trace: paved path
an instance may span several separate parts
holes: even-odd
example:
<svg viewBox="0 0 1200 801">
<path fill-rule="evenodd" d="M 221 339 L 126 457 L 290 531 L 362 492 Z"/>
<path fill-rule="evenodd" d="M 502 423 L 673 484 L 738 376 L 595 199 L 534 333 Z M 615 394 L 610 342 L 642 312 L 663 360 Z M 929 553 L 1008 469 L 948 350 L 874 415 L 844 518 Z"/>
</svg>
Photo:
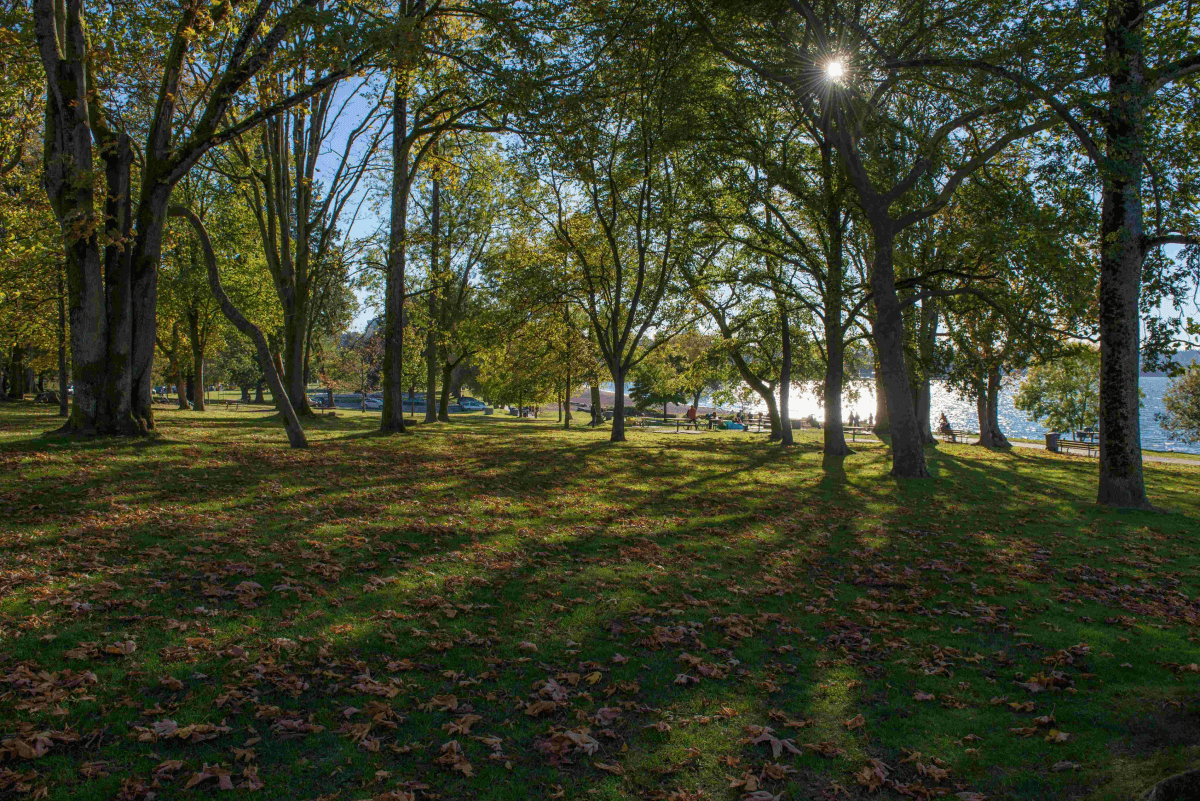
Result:
<svg viewBox="0 0 1200 801">
<path fill-rule="evenodd" d="M 1187 459 L 1164 456 L 1143 452 L 1143 462 L 1155 462 L 1200 467 L 1200 461 Z M 1014 447 L 1033 449 L 1045 450 L 1044 444 L 1016 441 L 1010 441 Z"/>
</svg>

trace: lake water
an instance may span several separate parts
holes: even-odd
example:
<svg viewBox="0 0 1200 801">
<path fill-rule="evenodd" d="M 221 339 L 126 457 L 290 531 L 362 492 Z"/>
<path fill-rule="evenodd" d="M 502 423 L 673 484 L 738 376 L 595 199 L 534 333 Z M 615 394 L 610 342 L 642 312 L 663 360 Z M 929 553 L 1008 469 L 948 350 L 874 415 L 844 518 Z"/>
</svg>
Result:
<svg viewBox="0 0 1200 801">
<path fill-rule="evenodd" d="M 1162 451 L 1176 451 L 1200 454 L 1200 444 L 1186 444 L 1170 438 L 1161 428 L 1154 417 L 1165 410 L 1161 399 L 1171 380 L 1166 377 L 1144 377 L 1139 381 L 1144 394 L 1140 423 L 1143 449 Z M 932 418 L 936 421 L 944 412 L 954 429 L 978 430 L 978 417 L 974 400 L 963 400 L 936 380 L 932 385 Z M 1004 387 L 1000 395 L 998 414 L 1001 427 L 1006 436 L 1030 439 L 1041 439 L 1047 430 L 1013 407 L 1013 399 L 1016 389 L 1016 385 Z M 807 417 L 810 413 L 823 420 L 823 412 L 815 396 L 809 393 L 796 392 L 790 398 L 790 416 L 794 418 Z M 864 419 L 876 411 L 873 382 L 860 386 L 860 398 L 852 405 L 847 403 L 844 414 L 854 409 Z"/>
</svg>

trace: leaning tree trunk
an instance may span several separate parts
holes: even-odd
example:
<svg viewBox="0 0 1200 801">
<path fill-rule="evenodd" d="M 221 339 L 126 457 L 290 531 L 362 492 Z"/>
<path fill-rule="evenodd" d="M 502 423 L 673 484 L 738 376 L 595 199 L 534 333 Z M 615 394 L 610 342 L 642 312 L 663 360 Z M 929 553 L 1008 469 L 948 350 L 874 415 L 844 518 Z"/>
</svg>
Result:
<svg viewBox="0 0 1200 801">
<path fill-rule="evenodd" d="M 890 232 L 880 232 L 880 226 L 875 226 L 875 258 L 871 277 L 875 309 L 874 337 L 879 355 L 883 381 L 887 394 L 887 411 L 890 424 L 892 459 L 891 475 L 898 478 L 929 478 L 919 432 L 905 360 L 903 315 L 896 292 L 893 264 L 893 239 Z"/>
<path fill-rule="evenodd" d="M 1110 65 L 1108 114 L 1105 125 L 1106 155 L 1101 169 L 1102 195 L 1099 312 L 1100 351 L 1099 468 L 1098 504 L 1115 507 L 1148 508 L 1140 443 L 1139 382 L 1140 342 L 1139 295 L 1143 259 L 1143 209 L 1141 196 L 1145 141 L 1144 115 L 1147 88 L 1144 64 L 1144 35 L 1141 30 L 1143 9 L 1141 0 L 1109 0 L 1105 29 L 1105 52 Z"/>
<path fill-rule="evenodd" d="M 407 101 L 398 85 L 393 94 L 393 152 L 389 244 L 385 291 L 383 383 L 383 406 L 380 431 L 404 433 L 403 394 L 404 295 L 405 289 L 405 244 L 408 194 L 409 144 L 406 140 L 407 118 Z"/>
<path fill-rule="evenodd" d="M 736 349 L 731 351 L 730 356 L 734 365 L 742 379 L 763 401 L 767 407 L 771 430 L 769 441 L 779 440 L 781 436 L 779 413 L 774 394 L 774 388 L 761 380 L 755 375 L 740 353 Z"/>
<path fill-rule="evenodd" d="M 307 448 L 307 440 L 298 417 L 286 391 L 281 373 L 277 368 L 265 337 L 259 328 L 247 320 L 226 295 L 221 284 L 214 251 L 205 227 L 199 217 L 184 206 L 171 206 L 170 215 L 181 217 L 189 222 L 200 242 L 207 266 L 209 285 L 225 316 L 239 331 L 250 338 L 256 347 L 256 351 L 283 417 L 286 431 L 291 448 Z"/>
<path fill-rule="evenodd" d="M 786 308 L 783 309 L 781 329 L 782 339 L 782 364 L 780 384 L 780 441 L 782 446 L 791 446 L 794 442 L 789 410 L 792 361 L 792 353 L 790 325 Z"/>
</svg>

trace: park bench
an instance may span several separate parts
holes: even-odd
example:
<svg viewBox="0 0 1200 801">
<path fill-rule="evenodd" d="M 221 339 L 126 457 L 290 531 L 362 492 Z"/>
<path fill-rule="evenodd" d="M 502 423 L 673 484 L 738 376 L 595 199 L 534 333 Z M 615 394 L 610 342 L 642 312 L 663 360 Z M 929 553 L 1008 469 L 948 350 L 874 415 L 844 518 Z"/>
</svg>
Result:
<svg viewBox="0 0 1200 801">
<path fill-rule="evenodd" d="M 1058 445 L 1059 451 L 1069 453 L 1073 450 L 1082 451 L 1085 455 L 1090 456 L 1098 454 L 1098 443 L 1090 439 L 1076 440 L 1070 440 L 1058 439 Z"/>
<path fill-rule="evenodd" d="M 939 432 L 946 441 L 957 444 L 965 444 L 970 438 L 978 438 L 978 432 L 974 432 L 967 430 L 962 430 L 950 429 L 949 431 Z"/>
<path fill-rule="evenodd" d="M 216 402 L 222 404 L 228 409 L 229 408 L 238 409 L 240 405 L 241 401 L 239 400 L 221 400 Z"/>
</svg>

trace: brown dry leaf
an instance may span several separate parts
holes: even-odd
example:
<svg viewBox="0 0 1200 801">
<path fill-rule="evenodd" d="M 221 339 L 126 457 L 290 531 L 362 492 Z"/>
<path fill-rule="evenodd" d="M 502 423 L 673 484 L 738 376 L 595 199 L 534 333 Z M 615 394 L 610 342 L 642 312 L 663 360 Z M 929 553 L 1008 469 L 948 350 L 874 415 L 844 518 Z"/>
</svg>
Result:
<svg viewBox="0 0 1200 801">
<path fill-rule="evenodd" d="M 865 727 L 866 723 L 864 716 L 860 714 L 851 719 L 842 721 L 843 725 L 849 730 L 853 730 Z"/>
<path fill-rule="evenodd" d="M 594 761 L 593 766 L 599 770 L 616 775 L 622 776 L 625 775 L 624 769 L 621 765 L 614 763 L 611 764 Z"/>
</svg>

